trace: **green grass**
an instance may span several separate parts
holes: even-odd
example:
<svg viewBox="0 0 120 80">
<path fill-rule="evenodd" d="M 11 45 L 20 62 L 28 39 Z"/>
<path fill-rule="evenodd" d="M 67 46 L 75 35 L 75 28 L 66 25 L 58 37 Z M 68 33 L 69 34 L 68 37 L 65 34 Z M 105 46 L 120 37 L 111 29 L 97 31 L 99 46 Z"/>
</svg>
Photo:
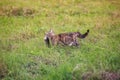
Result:
<svg viewBox="0 0 120 80">
<path fill-rule="evenodd" d="M 99 73 L 106 71 L 111 72 L 120 73 L 120 51 L 119 53 L 120 45 L 120 6 L 119 0 L 109 1 L 111 0 L 81 0 L 69 1 L 71 0 L 63 1 L 49 0 L 45 1 L 39 0 L 41 1 L 28 0 L 30 1 L 24 0 L 1 0 L 0 3 L 0 58 L 1 62 L 8 68 L 3 68 L 0 63 L 0 76 L 5 73 L 3 80 L 82 80 L 83 75 L 91 71 L 94 76 L 89 80 L 96 80 L 95 78 L 100 76 Z M 64 32 L 68 32 L 79 31 L 82 33 L 86 32 L 87 29 L 90 29 L 90 33 L 86 39 L 79 39 L 80 44 L 80 48 L 72 47 L 62 47 L 58 46 L 47 48 L 43 40 L 45 32 L 49 31 L 49 29 L 53 29 L 56 34 Z M 27 9 L 34 12 L 32 14 L 26 13 Z M 16 9 L 17 15 L 11 12 Z"/>
</svg>

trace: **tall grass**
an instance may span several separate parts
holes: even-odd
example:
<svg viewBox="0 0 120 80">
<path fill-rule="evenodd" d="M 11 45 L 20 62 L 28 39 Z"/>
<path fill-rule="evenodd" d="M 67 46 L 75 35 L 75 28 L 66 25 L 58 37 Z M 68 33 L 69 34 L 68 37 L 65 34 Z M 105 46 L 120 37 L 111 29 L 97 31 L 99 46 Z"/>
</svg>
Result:
<svg viewBox="0 0 120 80">
<path fill-rule="evenodd" d="M 31 0 L 27 1 L 21 0 L 1 0 L 0 3 L 0 61 L 0 65 L 4 62 L 4 66 L 0 66 L 0 79 L 5 80 L 83 80 L 83 76 L 88 80 L 95 80 L 99 79 L 104 80 L 101 76 L 101 72 L 107 72 L 120 73 L 120 54 L 119 50 L 120 46 L 120 30 L 119 25 L 120 27 L 120 8 L 118 0 L 113 1 L 105 0 L 97 1 L 99 0 L 85 0 L 61 1 L 51 0 L 43 1 Z M 82 33 L 86 32 L 87 29 L 90 29 L 90 32 L 86 39 L 79 39 L 80 44 L 80 48 L 72 47 L 68 47 L 54 46 L 50 48 L 46 47 L 43 39 L 45 32 L 49 31 L 49 29 L 53 29 L 56 34 L 64 32 L 70 32 L 79 31 Z M 89 73 L 90 77 L 84 75 L 88 75 Z M 3 67 L 6 66 L 6 68 Z"/>
</svg>

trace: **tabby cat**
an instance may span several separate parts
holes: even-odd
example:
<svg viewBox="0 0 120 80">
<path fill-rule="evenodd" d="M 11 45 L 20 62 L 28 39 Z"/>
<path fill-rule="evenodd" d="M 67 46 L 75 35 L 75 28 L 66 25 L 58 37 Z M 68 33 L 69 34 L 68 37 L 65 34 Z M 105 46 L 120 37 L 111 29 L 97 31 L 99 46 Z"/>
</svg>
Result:
<svg viewBox="0 0 120 80">
<path fill-rule="evenodd" d="M 50 46 L 50 41 L 52 44 L 53 45 L 57 45 L 61 44 L 62 45 L 75 46 L 79 46 L 78 40 L 76 39 L 80 38 L 84 38 L 88 35 L 89 31 L 88 29 L 87 32 L 83 34 L 82 34 L 79 32 L 63 33 L 62 33 L 55 35 L 53 31 L 51 30 L 45 34 L 44 40 L 47 46 Z"/>
</svg>

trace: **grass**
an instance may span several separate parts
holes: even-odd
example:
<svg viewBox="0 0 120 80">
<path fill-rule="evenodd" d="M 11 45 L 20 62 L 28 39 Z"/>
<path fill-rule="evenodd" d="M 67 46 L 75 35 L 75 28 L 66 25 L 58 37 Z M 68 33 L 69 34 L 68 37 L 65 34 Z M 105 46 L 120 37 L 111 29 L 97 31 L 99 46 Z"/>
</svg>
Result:
<svg viewBox="0 0 120 80">
<path fill-rule="evenodd" d="M 100 0 L 102 1 L 96 0 L 77 0 L 69 1 L 71 0 L 63 1 L 50 0 L 44 1 L 43 0 L 37 1 L 31 0 L 27 1 L 21 0 L 1 0 L 0 3 L 0 63 L 0 79 L 5 80 L 82 80 L 85 76 L 86 80 L 105 80 L 101 77 L 101 73 L 106 72 L 116 73 L 120 73 L 120 54 L 119 50 L 120 46 L 120 5 L 119 0 Z M 80 44 L 80 48 L 72 47 L 63 47 L 57 46 L 49 48 L 46 47 L 43 39 L 45 32 L 52 28 L 56 33 L 68 32 L 79 31 L 83 33 L 88 29 L 90 29 L 90 32 L 87 38 L 82 40 L 82 39 L 79 40 Z M 90 77 L 84 75 L 88 75 L 89 73 Z"/>
</svg>

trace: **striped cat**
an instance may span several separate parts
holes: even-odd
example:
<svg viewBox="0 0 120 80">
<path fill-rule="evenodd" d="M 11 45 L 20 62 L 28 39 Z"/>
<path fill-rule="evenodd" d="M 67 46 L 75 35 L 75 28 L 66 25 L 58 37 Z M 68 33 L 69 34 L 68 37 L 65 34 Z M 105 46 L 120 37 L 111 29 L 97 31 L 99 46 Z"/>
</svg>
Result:
<svg viewBox="0 0 120 80">
<path fill-rule="evenodd" d="M 79 38 L 84 38 L 88 35 L 89 31 L 88 29 L 87 32 L 83 34 L 82 34 L 79 32 L 63 33 L 57 34 L 57 35 L 51 30 L 45 34 L 44 40 L 47 46 L 50 46 L 50 41 L 52 44 L 53 45 L 60 45 L 58 44 L 62 45 L 75 46 L 79 46 L 78 39 Z"/>
</svg>

